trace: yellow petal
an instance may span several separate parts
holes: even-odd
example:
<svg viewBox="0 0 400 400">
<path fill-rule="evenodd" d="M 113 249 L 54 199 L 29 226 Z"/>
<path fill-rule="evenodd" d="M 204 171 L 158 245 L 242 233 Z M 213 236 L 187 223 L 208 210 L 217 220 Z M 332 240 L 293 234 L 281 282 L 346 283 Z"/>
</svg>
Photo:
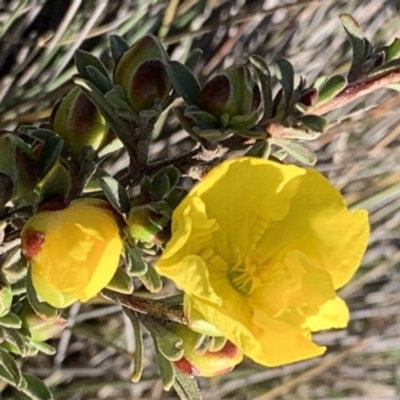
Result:
<svg viewBox="0 0 400 400">
<path fill-rule="evenodd" d="M 314 332 L 327 329 L 336 328 L 343 328 L 347 326 L 350 317 L 348 308 L 345 302 L 340 297 L 336 296 L 335 298 L 318 307 L 305 307 L 302 311 L 306 317 L 306 321 L 303 325 L 304 328 L 307 328 Z"/>
</svg>

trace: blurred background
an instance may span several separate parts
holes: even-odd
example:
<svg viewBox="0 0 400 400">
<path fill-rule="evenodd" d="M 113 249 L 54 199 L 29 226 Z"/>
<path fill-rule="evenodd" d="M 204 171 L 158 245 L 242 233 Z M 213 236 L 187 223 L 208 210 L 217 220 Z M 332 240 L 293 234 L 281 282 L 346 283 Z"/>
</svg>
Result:
<svg viewBox="0 0 400 400">
<path fill-rule="evenodd" d="M 245 62 L 249 54 L 259 54 L 270 64 L 278 57 L 285 57 L 293 63 L 298 77 L 304 76 L 308 83 L 321 76 L 348 72 L 352 49 L 338 17 L 342 13 L 352 14 L 364 29 L 367 37 L 376 45 L 387 45 L 400 35 L 399 5 L 397 1 L 325 0 L 321 1 L 237 0 L 90 0 L 2 0 L 0 4 L 0 129 L 14 130 L 23 124 L 36 125 L 47 121 L 52 108 L 72 86 L 71 78 L 76 72 L 73 62 L 74 51 L 79 48 L 99 56 L 112 73 L 112 65 L 108 42 L 108 34 L 121 34 L 130 44 L 149 32 L 161 38 L 172 58 L 183 61 L 191 49 L 199 48 L 204 52 L 196 69 L 200 81 L 204 82 L 217 72 L 235 63 Z M 400 398 L 400 206 L 400 93 L 388 89 L 376 92 L 328 115 L 330 129 L 316 141 L 310 143 L 319 160 L 317 166 L 346 196 L 352 208 L 368 208 L 372 230 L 369 249 L 357 276 L 340 292 L 351 308 L 351 322 L 347 330 L 331 331 L 314 335 L 317 341 L 330 349 L 323 357 L 279 368 L 267 369 L 246 360 L 230 374 L 212 379 L 199 379 L 204 399 L 261 400 L 273 399 L 304 400 L 346 399 L 351 400 L 394 400 Z M 22 360 L 22 369 L 44 379 L 59 400 L 118 399 L 156 400 L 178 399 L 174 392 L 163 392 L 150 341 L 146 345 L 146 364 L 143 379 L 137 384 L 130 383 L 134 350 L 132 327 L 122 317 L 119 306 L 99 303 L 76 304 L 66 311 L 71 326 L 51 343 L 58 349 L 54 358 L 42 355 Z M 158 124 L 151 150 L 153 159 L 189 149 L 192 143 L 171 112 Z M 21 395 L 0 383 L 1 399 L 23 399 Z M 109 164 L 116 172 L 127 165 L 123 150 Z"/>
</svg>

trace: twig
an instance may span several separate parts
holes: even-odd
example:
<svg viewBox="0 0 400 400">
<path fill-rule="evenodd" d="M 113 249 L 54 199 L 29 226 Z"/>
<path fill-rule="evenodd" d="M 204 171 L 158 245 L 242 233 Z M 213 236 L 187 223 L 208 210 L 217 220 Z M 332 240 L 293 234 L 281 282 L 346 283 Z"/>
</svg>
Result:
<svg viewBox="0 0 400 400">
<path fill-rule="evenodd" d="M 314 108 L 309 109 L 309 114 L 322 115 L 344 106 L 357 99 L 373 92 L 381 88 L 385 88 L 392 84 L 400 82 L 400 67 L 356 82 L 349 83 L 340 93 L 330 100 L 323 104 Z M 266 122 L 263 127 L 272 137 L 285 137 L 286 132 L 291 129 L 283 126 L 277 122 Z"/>
<path fill-rule="evenodd" d="M 150 299 L 138 296 L 121 294 L 106 289 L 102 291 L 103 296 L 119 303 L 123 306 L 142 314 L 148 315 L 154 318 L 169 320 L 183 324 L 188 324 L 183 314 L 182 307 L 169 305 L 160 300 Z"/>
</svg>

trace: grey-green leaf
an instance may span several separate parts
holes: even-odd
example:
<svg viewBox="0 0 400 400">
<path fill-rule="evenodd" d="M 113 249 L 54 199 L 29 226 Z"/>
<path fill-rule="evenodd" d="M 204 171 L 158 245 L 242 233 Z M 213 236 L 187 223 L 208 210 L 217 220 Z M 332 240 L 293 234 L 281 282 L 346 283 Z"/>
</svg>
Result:
<svg viewBox="0 0 400 400">
<path fill-rule="evenodd" d="M 21 372 L 26 383 L 25 387 L 20 390 L 31 399 L 34 400 L 53 400 L 53 395 L 44 383 L 44 382 L 37 378 L 33 375 L 25 372 Z"/>
<path fill-rule="evenodd" d="M 314 166 L 317 161 L 317 158 L 315 154 L 303 144 L 295 141 L 291 140 L 276 138 L 270 138 L 269 141 L 285 150 L 287 153 L 297 160 L 306 165 Z"/>
<path fill-rule="evenodd" d="M 197 79 L 191 70 L 186 66 L 176 61 L 171 61 L 166 64 L 166 70 L 168 74 L 173 86 L 178 94 L 184 99 L 187 104 L 194 105 L 198 105 L 201 90 L 200 85 Z"/>
<path fill-rule="evenodd" d="M 179 396 L 181 400 L 201 400 L 202 398 L 196 379 L 193 376 L 185 374 L 181 372 L 175 367 L 175 379 L 174 388 Z"/>
<path fill-rule="evenodd" d="M 254 66 L 258 75 L 260 81 L 264 107 L 264 113 L 262 119 L 263 121 L 272 117 L 272 104 L 273 100 L 272 95 L 272 91 L 271 74 L 269 69 L 264 59 L 257 55 L 250 55 L 249 60 Z"/>
<path fill-rule="evenodd" d="M 122 37 L 113 34 L 109 36 L 111 52 L 114 63 L 117 64 L 117 63 L 122 55 L 128 50 L 130 46 L 129 45 Z"/>
<path fill-rule="evenodd" d="M 321 88 L 318 95 L 318 99 L 315 106 L 316 107 L 320 106 L 325 103 L 329 101 L 333 98 L 345 88 L 347 84 L 346 78 L 342 75 L 335 75 L 330 77 Z"/>
<path fill-rule="evenodd" d="M 128 213 L 130 209 L 130 201 L 128 195 L 124 189 L 117 180 L 111 177 L 102 177 L 98 178 L 98 182 L 108 200 L 111 204 L 118 212 L 123 213 Z"/>
</svg>

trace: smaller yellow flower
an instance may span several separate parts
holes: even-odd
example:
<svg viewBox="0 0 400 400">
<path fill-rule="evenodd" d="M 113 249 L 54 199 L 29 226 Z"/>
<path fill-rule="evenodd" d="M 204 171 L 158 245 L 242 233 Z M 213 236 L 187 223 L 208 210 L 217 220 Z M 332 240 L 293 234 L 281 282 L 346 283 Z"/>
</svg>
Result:
<svg viewBox="0 0 400 400">
<path fill-rule="evenodd" d="M 174 211 L 172 222 L 172 237 L 156 265 L 157 272 L 171 279 L 185 292 L 184 307 L 190 328 L 206 334 L 224 336 L 255 361 L 266 366 L 277 366 L 321 355 L 326 350 L 312 341 L 312 333 L 320 330 L 346 327 L 350 315 L 345 303 L 335 292 L 348 282 L 357 270 L 367 246 L 369 231 L 367 211 L 349 211 L 340 193 L 317 171 L 250 157 L 241 157 L 223 163 L 210 171 L 203 181 L 196 185 Z"/>
<path fill-rule="evenodd" d="M 119 229 L 109 205 L 105 201 L 94 199 L 80 199 L 72 202 L 67 208 L 54 211 L 42 211 L 30 218 L 24 227 L 21 234 L 23 254 L 31 260 L 31 269 L 33 285 L 39 297 L 54 307 L 61 308 L 66 307 L 74 302 L 79 300 L 84 302 L 95 296 L 109 283 L 117 269 L 122 248 L 122 240 L 119 234 Z"/>
</svg>

